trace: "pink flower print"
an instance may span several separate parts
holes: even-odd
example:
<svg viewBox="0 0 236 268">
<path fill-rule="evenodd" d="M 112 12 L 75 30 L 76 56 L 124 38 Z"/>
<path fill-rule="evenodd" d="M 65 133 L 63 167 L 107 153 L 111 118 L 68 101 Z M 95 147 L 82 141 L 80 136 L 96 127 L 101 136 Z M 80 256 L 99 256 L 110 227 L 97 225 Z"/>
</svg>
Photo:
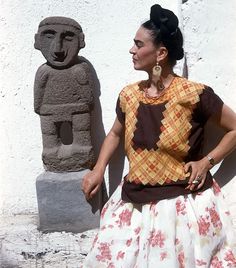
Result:
<svg viewBox="0 0 236 268">
<path fill-rule="evenodd" d="M 112 263 L 110 263 L 108 267 L 109 268 L 115 268 L 115 265 Z"/>
<path fill-rule="evenodd" d="M 185 203 L 180 200 L 177 200 L 176 205 L 176 206 L 177 215 L 181 215 L 179 214 L 184 215 L 186 214 L 186 207 Z"/>
<path fill-rule="evenodd" d="M 116 204 L 115 203 L 112 198 L 110 201 L 111 206 L 112 205 Z"/>
<path fill-rule="evenodd" d="M 96 243 L 98 239 L 98 234 L 96 234 L 95 238 L 92 245 L 92 250 L 94 248 Z"/>
<path fill-rule="evenodd" d="M 101 218 L 104 218 L 104 216 L 109 206 L 109 204 L 108 204 L 102 209 L 101 214 Z"/>
<path fill-rule="evenodd" d="M 100 243 L 100 247 L 99 245 L 98 250 L 100 251 L 100 255 L 97 255 L 96 257 L 98 261 L 102 261 L 103 262 L 107 260 L 111 260 L 112 258 L 111 252 L 110 249 L 110 245 L 107 243 Z"/>
<path fill-rule="evenodd" d="M 161 248 L 164 246 L 165 237 L 163 233 L 159 230 L 157 231 L 152 231 L 150 234 L 150 238 L 148 239 L 149 243 L 149 245 L 153 247 L 157 246 Z"/>
<path fill-rule="evenodd" d="M 191 229 L 192 228 L 192 224 L 191 223 L 187 223 L 188 228 Z"/>
<path fill-rule="evenodd" d="M 129 247 L 131 245 L 132 239 L 133 238 L 131 238 L 127 240 L 126 243 L 127 247 Z"/>
<path fill-rule="evenodd" d="M 225 211 L 225 214 L 228 216 L 230 216 L 230 211 Z"/>
<path fill-rule="evenodd" d="M 215 208 L 215 203 L 214 206 L 211 208 L 206 209 L 209 211 L 210 217 L 212 223 L 215 228 L 219 227 L 220 229 L 222 228 L 222 224 L 218 213 Z"/>
<path fill-rule="evenodd" d="M 136 240 L 137 244 L 139 245 L 140 240 L 140 236 L 138 236 Z"/>
<path fill-rule="evenodd" d="M 217 256 L 214 256 L 211 261 L 211 267 L 214 268 L 224 268 L 222 264 L 222 261 L 219 260 Z"/>
<path fill-rule="evenodd" d="M 213 180 L 213 186 L 212 184 L 213 190 L 215 195 L 219 195 L 217 194 L 221 193 L 221 189 L 219 185 L 217 184 L 215 180 Z"/>
<path fill-rule="evenodd" d="M 141 230 L 141 227 L 137 227 L 134 231 L 137 236 L 140 232 Z"/>
<path fill-rule="evenodd" d="M 138 256 L 139 252 L 139 250 L 136 250 L 134 254 L 136 258 Z"/>
<path fill-rule="evenodd" d="M 154 202 L 150 204 L 150 210 L 153 215 L 153 216 L 157 216 L 158 213 L 155 209 L 156 202 L 155 204 Z"/>
<path fill-rule="evenodd" d="M 126 210 L 123 210 L 119 216 L 119 218 L 120 220 L 116 222 L 119 223 L 119 227 L 123 226 L 121 225 L 125 225 L 129 226 L 131 223 L 131 217 L 132 213 L 133 212 L 129 211 L 129 209 L 124 209 Z"/>
<path fill-rule="evenodd" d="M 117 260 L 122 259 L 124 258 L 125 252 L 121 251 L 119 251 L 117 255 L 117 259 L 116 257 Z"/>
<path fill-rule="evenodd" d="M 196 265 L 199 266 L 205 266 L 207 263 L 205 261 L 201 260 L 196 259 L 198 260 L 196 260 Z"/>
<path fill-rule="evenodd" d="M 175 245 L 177 245 L 181 242 L 180 241 L 177 237 L 175 240 Z"/>
<path fill-rule="evenodd" d="M 209 230 L 210 224 L 210 223 L 206 221 L 207 220 L 202 217 L 204 216 L 201 216 L 199 221 L 197 222 L 198 224 L 199 230 L 199 234 L 202 235 L 206 236 Z"/>
<path fill-rule="evenodd" d="M 167 252 L 162 252 L 160 255 L 160 261 L 162 261 L 167 258 Z"/>
<path fill-rule="evenodd" d="M 230 249 L 225 255 L 224 261 L 225 259 L 228 263 L 227 266 L 232 267 L 230 266 L 235 267 L 236 267 L 236 259 L 232 251 Z"/>
<path fill-rule="evenodd" d="M 185 259 L 184 253 L 182 250 L 178 255 L 178 260 L 180 265 L 179 268 L 184 268 L 184 257 Z"/>
</svg>

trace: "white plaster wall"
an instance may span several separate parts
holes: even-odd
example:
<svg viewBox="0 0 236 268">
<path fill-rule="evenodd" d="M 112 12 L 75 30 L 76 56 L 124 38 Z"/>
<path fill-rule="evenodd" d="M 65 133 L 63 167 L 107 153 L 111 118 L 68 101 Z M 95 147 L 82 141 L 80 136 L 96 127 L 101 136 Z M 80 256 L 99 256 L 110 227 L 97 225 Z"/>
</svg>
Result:
<svg viewBox="0 0 236 268">
<path fill-rule="evenodd" d="M 212 87 L 217 94 L 221 97 L 226 104 L 236 111 L 236 38 L 235 32 L 236 22 L 235 12 L 236 8 L 236 0 L 227 1 L 217 0 L 213 1 L 205 0 L 198 1 L 188 0 L 182 6 L 183 25 L 185 41 L 185 48 L 187 56 L 187 60 L 189 79 L 202 82 Z M 217 182 L 221 185 L 234 221 L 234 226 L 236 226 L 236 199 L 235 195 L 236 189 L 236 168 L 235 164 L 236 158 L 236 152 L 232 153 L 223 163 L 213 170 Z M 217 129 L 213 129 L 211 127 L 208 129 L 210 137 L 209 142 L 217 140 L 215 136 L 218 136 Z"/>
<path fill-rule="evenodd" d="M 235 52 L 235 45 L 233 33 L 236 23 L 233 13 L 235 9 L 235 0 L 223 1 L 187 1 L 184 5 L 181 0 L 170 1 L 132 0 L 128 1 L 124 0 L 93 0 L 52 0 L 48 1 L 28 0 L 23 1 L 15 0 L 1 0 L 1 15 L 0 20 L 1 42 L 0 46 L 1 64 L 0 115 L 0 206 L 2 214 L 29 214 L 37 212 L 35 185 L 36 178 L 43 170 L 41 159 L 41 134 L 38 115 L 33 113 L 33 83 L 36 70 L 45 60 L 39 51 L 33 49 L 34 39 L 38 24 L 44 17 L 57 15 L 71 17 L 81 23 L 86 37 L 86 46 L 79 54 L 84 56 L 93 64 L 101 85 L 101 94 L 100 99 L 102 107 L 103 122 L 106 133 L 114 121 L 116 99 L 121 88 L 128 83 L 145 77 L 145 74 L 133 70 L 131 60 L 128 51 L 132 44 L 135 33 L 140 24 L 148 18 L 150 6 L 157 2 L 179 14 L 180 20 L 184 22 L 183 28 L 186 41 L 186 48 L 189 67 L 189 75 L 191 79 L 209 84 L 236 110 L 235 95 L 236 76 L 234 74 L 236 65 Z M 235 209 L 236 198 L 231 195 L 228 200 L 231 208 Z M 220 21 L 218 13 L 223 11 L 224 21 Z M 182 11 L 184 17 L 181 19 Z M 227 21 L 227 28 L 224 22 Z M 204 60 L 199 60 L 200 56 Z"/>
<path fill-rule="evenodd" d="M 33 113 L 33 83 L 36 70 L 45 60 L 39 51 L 34 49 L 34 35 L 41 20 L 48 16 L 67 16 L 75 19 L 82 25 L 86 38 L 86 46 L 79 54 L 84 56 L 93 64 L 101 85 L 101 101 L 104 126 L 106 133 L 112 125 L 115 115 L 115 107 L 116 99 L 121 88 L 131 81 L 139 80 L 143 74 L 134 72 L 128 51 L 132 44 L 135 32 L 140 24 L 148 18 L 150 6 L 156 2 L 149 0 L 130 1 L 100 0 L 95 1 L 89 0 L 52 0 L 48 1 L 28 0 L 23 1 L 15 0 L 1 0 L 1 15 L 0 19 L 1 39 L 0 49 L 1 61 L 1 69 L 0 108 L 1 116 L 0 123 L 0 206 L 2 214 L 24 214 L 37 212 L 35 185 L 36 178 L 43 170 L 41 159 L 41 134 L 38 115 Z M 160 1 L 162 5 L 169 3 L 169 7 L 177 11 L 176 1 Z"/>
</svg>

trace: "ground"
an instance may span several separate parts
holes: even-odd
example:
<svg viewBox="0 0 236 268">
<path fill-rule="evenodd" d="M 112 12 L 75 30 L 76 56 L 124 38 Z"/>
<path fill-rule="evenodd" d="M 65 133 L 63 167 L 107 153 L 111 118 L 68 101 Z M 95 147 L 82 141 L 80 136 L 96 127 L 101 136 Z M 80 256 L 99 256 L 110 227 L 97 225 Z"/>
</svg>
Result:
<svg viewBox="0 0 236 268">
<path fill-rule="evenodd" d="M 78 268 L 87 254 L 89 250 L 97 230 L 90 230 L 86 232 L 76 234 L 63 232 L 43 233 L 37 230 L 37 225 L 38 215 L 18 215 L 14 216 L 4 217 L 0 218 L 0 267 L 5 268 Z"/>
</svg>

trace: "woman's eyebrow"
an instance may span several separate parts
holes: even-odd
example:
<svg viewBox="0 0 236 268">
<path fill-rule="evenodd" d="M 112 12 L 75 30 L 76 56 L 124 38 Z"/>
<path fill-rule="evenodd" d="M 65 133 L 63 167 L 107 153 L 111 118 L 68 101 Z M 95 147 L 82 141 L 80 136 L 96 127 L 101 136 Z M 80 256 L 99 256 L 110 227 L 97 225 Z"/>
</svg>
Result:
<svg viewBox="0 0 236 268">
<path fill-rule="evenodd" d="M 139 43 L 142 44 L 143 44 L 143 41 L 137 39 L 133 39 L 135 44 Z"/>
</svg>

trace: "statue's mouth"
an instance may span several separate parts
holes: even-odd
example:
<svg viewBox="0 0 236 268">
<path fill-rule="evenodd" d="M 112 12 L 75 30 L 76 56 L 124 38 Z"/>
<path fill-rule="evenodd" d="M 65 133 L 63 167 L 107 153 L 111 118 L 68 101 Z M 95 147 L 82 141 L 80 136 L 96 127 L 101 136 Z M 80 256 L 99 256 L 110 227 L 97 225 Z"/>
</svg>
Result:
<svg viewBox="0 0 236 268">
<path fill-rule="evenodd" d="M 54 52 L 52 56 L 53 56 L 53 60 L 59 62 L 63 62 L 65 59 L 67 55 L 68 54 L 63 51 L 59 52 Z"/>
</svg>

